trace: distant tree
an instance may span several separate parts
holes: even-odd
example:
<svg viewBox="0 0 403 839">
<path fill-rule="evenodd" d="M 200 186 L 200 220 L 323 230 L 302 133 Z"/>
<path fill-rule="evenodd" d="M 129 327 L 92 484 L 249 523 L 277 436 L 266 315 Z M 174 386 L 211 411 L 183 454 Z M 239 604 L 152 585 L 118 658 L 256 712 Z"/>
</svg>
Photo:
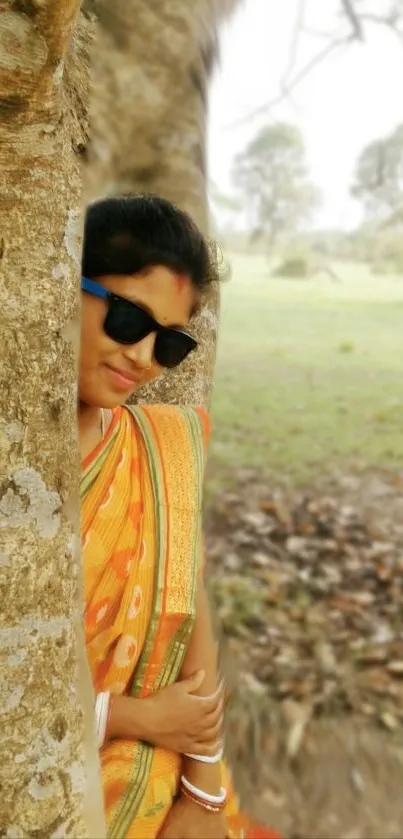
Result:
<svg viewBox="0 0 403 839">
<path fill-rule="evenodd" d="M 351 194 L 362 203 L 366 218 L 380 221 L 386 219 L 400 210 L 403 204 L 403 123 L 387 136 L 378 139 L 365 146 L 358 159 L 356 169 L 354 181 L 351 190 Z"/>
<path fill-rule="evenodd" d="M 236 156 L 232 172 L 232 181 L 239 194 L 244 199 L 245 209 L 254 237 L 264 237 L 271 247 L 280 234 L 297 232 L 304 223 L 308 222 L 319 201 L 318 191 L 309 180 L 307 171 L 305 147 L 300 131 L 297 127 L 284 123 L 278 123 L 263 127 L 243 151 Z"/>
</svg>

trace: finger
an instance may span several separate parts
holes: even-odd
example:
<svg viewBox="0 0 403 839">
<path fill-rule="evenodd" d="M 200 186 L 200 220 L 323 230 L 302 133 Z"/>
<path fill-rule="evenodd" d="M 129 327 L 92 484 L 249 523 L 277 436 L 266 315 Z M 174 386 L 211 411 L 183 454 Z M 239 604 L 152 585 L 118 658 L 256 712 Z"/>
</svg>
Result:
<svg viewBox="0 0 403 839">
<path fill-rule="evenodd" d="M 199 670 L 186 679 L 181 680 L 178 684 L 184 689 L 186 693 L 192 693 L 197 692 L 200 688 L 204 680 L 206 675 L 204 670 Z"/>
<path fill-rule="evenodd" d="M 205 697 L 193 697 L 194 700 L 198 700 L 204 713 L 208 713 L 215 710 L 218 706 L 221 700 L 224 696 L 224 683 L 222 680 L 214 693 L 209 696 Z"/>
<path fill-rule="evenodd" d="M 187 753 L 200 755 L 201 756 L 214 757 L 221 751 L 222 747 L 222 742 L 219 738 L 214 742 L 208 743 L 200 741 L 194 742 L 192 743 L 192 747 L 187 749 Z"/>
<path fill-rule="evenodd" d="M 202 742 L 209 743 L 215 742 L 215 741 L 220 739 L 223 729 L 223 720 L 219 720 L 215 725 L 205 729 L 198 733 L 198 737 Z"/>
<path fill-rule="evenodd" d="M 222 696 L 213 702 L 209 701 L 204 702 L 202 706 L 200 707 L 198 717 L 202 722 L 204 726 L 207 718 L 212 722 L 219 717 L 223 715 L 224 711 L 224 702 Z"/>
<path fill-rule="evenodd" d="M 223 718 L 224 714 L 225 706 L 224 696 L 223 698 L 222 696 L 216 708 L 212 711 L 205 712 L 203 720 L 203 725 L 209 727 L 215 724 L 218 720 Z"/>
<path fill-rule="evenodd" d="M 211 739 L 212 732 L 217 732 L 218 737 L 224 729 L 224 715 L 221 715 L 213 720 L 200 722 L 195 730 L 197 731 L 197 736 L 202 740 Z"/>
</svg>

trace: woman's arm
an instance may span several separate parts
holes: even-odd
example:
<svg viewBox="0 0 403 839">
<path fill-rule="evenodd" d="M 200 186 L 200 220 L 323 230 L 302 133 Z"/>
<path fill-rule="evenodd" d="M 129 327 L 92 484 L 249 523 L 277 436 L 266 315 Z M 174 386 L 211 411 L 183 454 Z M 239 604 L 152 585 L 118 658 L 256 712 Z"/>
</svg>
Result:
<svg viewBox="0 0 403 839">
<path fill-rule="evenodd" d="M 221 692 L 217 691 L 212 695 L 205 697 L 196 695 L 205 677 L 205 673 L 200 670 L 191 675 L 161 689 L 156 693 L 148 697 L 140 699 L 124 695 L 111 695 L 106 737 L 106 741 L 116 738 L 142 740 L 182 754 L 186 752 L 208 755 L 214 754 L 216 749 L 215 743 L 217 724 L 221 717 Z"/>
<path fill-rule="evenodd" d="M 196 694 L 201 697 L 211 695 L 218 689 L 218 644 L 215 639 L 212 624 L 209 601 L 203 580 L 200 577 L 196 599 L 196 617 L 193 631 L 181 672 L 182 677 L 187 678 L 190 674 L 202 669 L 205 673 L 205 677 Z M 187 779 L 195 786 L 210 794 L 219 794 L 221 783 L 220 763 L 208 764 L 184 757 L 184 773 Z M 220 714 L 216 728 L 216 742 L 215 753 L 219 752 L 221 743 L 224 703 L 222 696 L 220 702 Z"/>
<path fill-rule="evenodd" d="M 144 700 L 125 695 L 111 695 L 110 700 L 110 708 L 106 733 L 106 741 L 113 739 L 129 739 L 146 741 L 150 741 L 152 736 L 152 720 L 149 707 Z"/>
</svg>

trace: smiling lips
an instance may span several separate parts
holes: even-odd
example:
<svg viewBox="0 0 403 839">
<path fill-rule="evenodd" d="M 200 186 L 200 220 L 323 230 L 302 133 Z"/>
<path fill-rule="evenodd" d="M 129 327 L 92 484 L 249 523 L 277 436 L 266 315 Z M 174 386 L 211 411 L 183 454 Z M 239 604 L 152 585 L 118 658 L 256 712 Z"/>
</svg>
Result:
<svg viewBox="0 0 403 839">
<path fill-rule="evenodd" d="M 105 365 L 107 370 L 111 374 L 116 385 L 123 389 L 131 389 L 135 385 L 139 385 L 141 382 L 143 377 L 137 374 L 131 373 L 127 371 L 123 371 L 108 365 Z"/>
</svg>

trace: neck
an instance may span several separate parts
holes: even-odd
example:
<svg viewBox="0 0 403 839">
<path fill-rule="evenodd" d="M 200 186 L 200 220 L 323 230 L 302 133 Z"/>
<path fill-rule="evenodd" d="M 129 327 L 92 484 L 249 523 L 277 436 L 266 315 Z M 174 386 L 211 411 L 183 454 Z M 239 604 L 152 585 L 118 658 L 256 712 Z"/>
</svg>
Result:
<svg viewBox="0 0 403 839">
<path fill-rule="evenodd" d="M 80 436 L 84 435 L 90 431 L 95 427 L 99 428 L 101 423 L 101 408 L 87 405 L 85 403 L 79 402 L 78 409 L 78 424 Z"/>
</svg>

